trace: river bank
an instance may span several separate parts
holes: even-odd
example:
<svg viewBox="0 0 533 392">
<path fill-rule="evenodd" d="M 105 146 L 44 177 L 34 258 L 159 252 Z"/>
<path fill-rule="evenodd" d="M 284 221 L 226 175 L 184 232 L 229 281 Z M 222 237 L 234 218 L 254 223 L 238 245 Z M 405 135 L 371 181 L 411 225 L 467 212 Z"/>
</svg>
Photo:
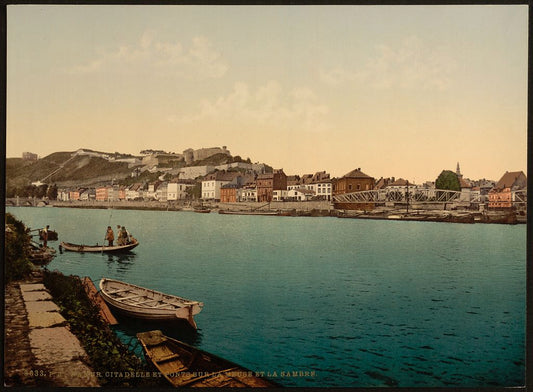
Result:
<svg viewBox="0 0 533 392">
<path fill-rule="evenodd" d="M 519 215 L 512 211 L 496 210 L 475 211 L 471 210 L 460 210 L 430 209 L 426 206 L 418 206 L 410 209 L 394 207 L 377 207 L 371 211 L 353 210 L 336 210 L 329 201 L 310 201 L 308 202 L 274 202 L 268 203 L 250 202 L 230 203 L 208 202 L 202 203 L 202 207 L 211 210 L 211 213 L 222 213 L 227 212 L 234 214 L 261 215 L 261 214 L 277 212 L 279 216 L 306 217 L 331 217 L 361 219 L 374 219 L 402 221 L 412 221 L 458 223 L 513 224 L 527 223 L 527 215 Z M 96 209 L 111 209 L 165 211 L 193 211 L 201 204 L 186 202 L 169 202 L 165 203 L 157 201 L 118 201 L 113 203 L 92 201 L 49 201 L 47 207 Z"/>
</svg>

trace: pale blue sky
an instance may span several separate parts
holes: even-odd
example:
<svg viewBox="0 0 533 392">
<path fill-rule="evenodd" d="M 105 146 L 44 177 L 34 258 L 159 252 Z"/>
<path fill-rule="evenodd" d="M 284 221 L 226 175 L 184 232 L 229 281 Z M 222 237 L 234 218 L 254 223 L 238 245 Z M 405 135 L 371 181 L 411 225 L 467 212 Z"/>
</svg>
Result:
<svg viewBox="0 0 533 392">
<path fill-rule="evenodd" d="M 7 14 L 7 157 L 16 157 L 26 150 L 45 156 L 56 151 L 73 151 L 80 147 L 137 154 L 144 148 L 181 152 L 185 149 L 226 145 L 232 153 L 284 169 L 290 175 L 325 170 L 338 177 L 358 167 L 371 176 L 402 177 L 417 182 L 432 180 L 444 169 L 454 169 L 458 160 L 466 177 L 498 179 L 506 170 L 527 170 L 527 63 L 528 9 L 526 5 L 470 6 L 85 6 L 10 5 Z"/>
</svg>

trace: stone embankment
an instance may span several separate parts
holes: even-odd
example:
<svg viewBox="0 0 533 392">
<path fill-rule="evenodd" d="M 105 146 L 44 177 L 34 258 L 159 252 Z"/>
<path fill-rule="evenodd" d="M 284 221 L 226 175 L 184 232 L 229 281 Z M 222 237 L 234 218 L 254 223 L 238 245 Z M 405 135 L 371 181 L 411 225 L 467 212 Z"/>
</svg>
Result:
<svg viewBox="0 0 533 392">
<path fill-rule="evenodd" d="M 442 206 L 438 209 L 433 206 L 420 205 L 407 211 L 405 207 L 378 207 L 370 211 L 338 210 L 334 209 L 332 203 L 328 201 L 280 202 L 274 201 L 270 203 L 250 202 L 229 203 L 211 202 L 203 202 L 203 206 L 210 209 L 214 212 L 222 211 L 243 212 L 247 213 L 254 212 L 276 211 L 285 216 L 333 217 L 363 219 L 380 219 L 410 221 L 443 222 L 456 223 L 496 223 L 507 224 L 526 223 L 526 214 L 519 215 L 511 211 L 483 211 L 444 209 Z M 171 211 L 191 211 L 201 203 L 199 202 L 182 201 L 162 202 L 153 200 L 149 201 L 127 201 L 105 202 L 91 200 L 89 201 L 50 201 L 49 206 L 58 207 L 108 209 L 106 208 L 121 209 Z"/>
<path fill-rule="evenodd" d="M 78 339 L 70 332 L 67 322 L 61 315 L 57 306 L 39 278 L 24 282 L 15 282 L 7 284 L 5 288 L 5 348 L 4 355 L 5 361 L 4 370 L 5 386 L 43 386 L 66 387 L 92 387 L 99 386 L 98 381 L 88 363 L 88 358 Z"/>
</svg>

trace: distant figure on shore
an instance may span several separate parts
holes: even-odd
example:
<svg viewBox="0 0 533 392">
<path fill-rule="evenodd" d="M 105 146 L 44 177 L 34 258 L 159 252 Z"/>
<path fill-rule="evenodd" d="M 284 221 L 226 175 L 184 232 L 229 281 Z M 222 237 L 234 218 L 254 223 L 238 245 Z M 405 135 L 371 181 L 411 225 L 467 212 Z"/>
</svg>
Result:
<svg viewBox="0 0 533 392">
<path fill-rule="evenodd" d="M 45 248 L 47 248 L 48 234 L 49 225 L 48 225 L 42 230 L 42 234 L 43 246 Z"/>
<path fill-rule="evenodd" d="M 112 226 L 108 226 L 106 233 L 106 237 L 105 238 L 108 242 L 108 246 L 113 246 L 114 237 L 114 233 L 111 227 Z"/>
</svg>

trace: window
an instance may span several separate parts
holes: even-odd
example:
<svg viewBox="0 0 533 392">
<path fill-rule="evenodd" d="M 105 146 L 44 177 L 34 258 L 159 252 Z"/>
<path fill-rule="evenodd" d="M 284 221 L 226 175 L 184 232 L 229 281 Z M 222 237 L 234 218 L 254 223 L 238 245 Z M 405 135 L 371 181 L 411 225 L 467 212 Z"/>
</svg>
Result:
<svg viewBox="0 0 533 392">
<path fill-rule="evenodd" d="M 349 190 L 352 190 L 352 184 L 349 184 L 348 187 Z"/>
<path fill-rule="evenodd" d="M 357 190 L 360 190 L 361 189 L 361 185 L 359 184 L 357 184 Z"/>
</svg>

